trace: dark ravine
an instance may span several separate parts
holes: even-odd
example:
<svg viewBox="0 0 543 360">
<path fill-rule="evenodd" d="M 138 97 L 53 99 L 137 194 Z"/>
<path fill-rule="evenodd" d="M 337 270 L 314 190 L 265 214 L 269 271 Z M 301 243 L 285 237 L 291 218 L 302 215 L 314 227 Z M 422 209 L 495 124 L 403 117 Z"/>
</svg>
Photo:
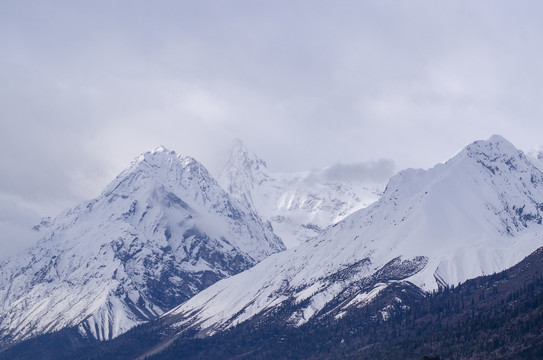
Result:
<svg viewBox="0 0 543 360">
<path fill-rule="evenodd" d="M 540 248 L 517 265 L 500 273 L 470 280 L 456 287 L 448 287 L 430 294 L 425 294 L 408 282 L 397 282 L 384 289 L 372 303 L 362 308 L 352 308 L 339 321 L 332 316 L 318 317 L 298 328 L 285 326 L 281 315 L 290 311 L 286 309 L 253 319 L 234 328 L 208 338 L 194 338 L 195 333 L 188 333 L 169 344 L 173 332 L 166 323 L 154 322 L 140 326 L 112 341 L 101 343 L 84 340 L 71 330 L 64 330 L 58 333 L 45 335 L 15 346 L 0 354 L 0 359 L 134 359 L 165 343 L 165 349 L 147 359 L 403 359 L 439 358 L 444 359 L 538 359 L 543 356 L 543 334 L 540 329 L 543 322 L 543 248 Z"/>
</svg>

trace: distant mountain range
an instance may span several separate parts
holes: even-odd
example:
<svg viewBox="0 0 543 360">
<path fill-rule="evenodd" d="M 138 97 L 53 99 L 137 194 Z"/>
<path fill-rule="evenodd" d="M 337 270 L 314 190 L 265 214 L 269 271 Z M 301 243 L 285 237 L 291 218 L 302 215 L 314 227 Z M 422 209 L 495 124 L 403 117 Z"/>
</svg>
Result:
<svg viewBox="0 0 543 360">
<path fill-rule="evenodd" d="M 517 334 L 508 344 L 495 343 L 482 350 L 473 341 L 483 341 L 478 330 L 459 333 L 460 325 L 480 320 L 488 331 L 506 331 L 507 322 L 521 322 L 522 311 L 538 319 L 541 291 L 540 259 L 543 242 L 543 174 L 536 162 L 499 135 L 472 143 L 445 163 L 428 170 L 407 169 L 392 177 L 378 201 L 366 207 L 379 192 L 379 185 L 357 187 L 347 183 L 317 181 L 309 175 L 272 174 L 261 159 L 237 143 L 226 169 L 219 178 L 225 192 L 200 164 L 162 148 L 141 156 L 96 198 L 38 226 L 45 238 L 27 253 L 0 264 L 0 306 L 0 335 L 5 347 L 33 337 L 4 354 L 28 354 L 25 345 L 40 343 L 43 349 L 67 342 L 46 353 L 55 356 L 130 358 L 146 355 L 161 358 L 344 358 L 401 357 L 400 341 L 406 341 L 414 356 L 453 355 L 463 335 L 466 354 L 505 354 L 512 349 L 536 355 L 542 337 L 526 324 L 528 340 Z M 490 310 L 490 302 L 498 309 L 525 309 L 507 316 L 500 326 L 488 327 L 500 314 Z M 508 270 L 504 273 L 475 280 L 477 287 L 467 280 Z M 457 344 L 442 334 L 455 330 Z M 99 347 L 92 339 L 106 340 L 120 337 Z M 494 295 L 501 301 L 494 303 L 485 300 Z M 130 327 L 147 322 L 123 335 Z M 436 338 L 426 329 L 435 329 Z M 285 239 L 287 250 L 277 235 Z M 390 348 L 380 345 L 392 341 Z"/>
</svg>

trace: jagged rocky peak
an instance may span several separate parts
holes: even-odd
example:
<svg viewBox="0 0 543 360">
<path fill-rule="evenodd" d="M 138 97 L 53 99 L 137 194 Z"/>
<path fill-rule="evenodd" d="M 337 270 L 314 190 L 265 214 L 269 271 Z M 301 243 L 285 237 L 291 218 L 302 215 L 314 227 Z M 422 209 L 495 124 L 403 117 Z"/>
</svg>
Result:
<svg viewBox="0 0 543 360">
<path fill-rule="evenodd" d="M 175 151 L 171 150 L 170 150 L 163 145 L 159 145 L 159 146 L 149 152 L 149 153 L 153 154 L 158 153 L 164 153 L 175 154 Z"/>
<path fill-rule="evenodd" d="M 229 160 L 229 164 L 242 164 L 244 168 L 249 169 L 260 170 L 267 169 L 267 165 L 265 161 L 260 158 L 253 152 L 246 148 L 240 139 L 235 139 L 231 150 Z"/>
<path fill-rule="evenodd" d="M 145 152 L 138 157 L 132 162 L 131 166 L 138 164 L 143 163 L 151 165 L 161 165 L 165 163 L 174 161 L 181 157 L 176 152 L 168 149 L 165 146 L 161 145 L 150 151 Z"/>
<path fill-rule="evenodd" d="M 163 146 L 159 146 L 153 150 L 142 154 L 134 160 L 128 168 L 119 175 L 120 178 L 126 173 L 138 170 L 150 172 L 154 174 L 163 174 L 174 171 L 184 171 L 185 168 L 192 169 L 197 169 L 203 172 L 206 176 L 210 176 L 204 166 L 195 159 L 189 156 L 182 156 L 171 150 L 169 150 Z"/>
<path fill-rule="evenodd" d="M 489 175 L 490 180 L 487 181 L 487 188 L 492 188 L 499 198 L 505 212 L 509 212 L 511 221 L 508 225 L 507 231 L 517 230 L 521 227 L 526 227 L 530 223 L 535 221 L 541 225 L 543 209 L 543 197 L 541 193 L 543 186 L 543 174 L 535 159 L 531 159 L 502 136 L 494 135 L 486 141 L 478 141 L 466 147 L 463 152 L 466 160 L 472 160 L 472 166 Z"/>
<path fill-rule="evenodd" d="M 227 163 L 219 177 L 220 184 L 229 192 L 253 208 L 255 207 L 250 193 L 255 186 L 271 179 L 271 176 L 267 168 L 266 162 L 260 158 L 253 152 L 247 148 L 239 139 L 236 139 L 231 149 Z"/>
<path fill-rule="evenodd" d="M 152 150 L 143 153 L 134 160 L 126 171 L 136 168 L 142 169 L 145 168 L 153 172 L 169 172 L 177 168 L 176 167 L 192 169 L 192 170 L 197 169 L 204 172 L 207 177 L 209 174 L 204 166 L 194 158 L 190 156 L 185 156 L 178 154 L 174 151 L 166 148 L 162 145 Z"/>
<path fill-rule="evenodd" d="M 540 172 L 533 160 L 529 159 L 524 152 L 518 149 L 511 143 L 503 137 L 499 135 L 493 135 L 487 140 L 482 140 L 476 141 L 466 147 L 456 156 L 451 159 L 447 163 L 452 165 L 457 164 L 465 164 L 463 166 L 470 166 L 466 164 L 469 163 L 476 166 L 472 170 L 476 168 L 489 172 L 493 175 L 504 175 L 503 172 L 512 173 L 519 173 L 521 181 L 528 174 L 533 175 L 537 178 Z M 529 183 L 533 179 L 528 179 Z"/>
<path fill-rule="evenodd" d="M 480 140 L 468 145 L 463 151 L 467 157 L 473 158 L 480 164 L 484 166 L 489 170 L 499 171 L 500 169 L 498 165 L 494 166 L 491 164 L 497 164 L 499 163 L 508 165 L 502 169 L 516 170 L 517 161 L 529 167 L 533 166 L 522 151 L 518 149 L 511 143 L 500 135 L 493 135 L 487 141 Z"/>
<path fill-rule="evenodd" d="M 231 195 L 250 211 L 269 220 L 263 209 L 264 205 L 260 201 L 258 188 L 269 183 L 274 181 L 273 175 L 268 171 L 266 163 L 253 152 L 246 148 L 240 140 L 236 139 L 232 147 L 227 163 L 218 178 L 219 184 Z M 274 199 L 268 199 L 270 204 L 273 203 Z"/>
<path fill-rule="evenodd" d="M 195 159 L 189 156 L 182 156 L 162 146 L 138 156 L 128 168 L 119 174 L 104 190 L 102 196 L 128 196 L 135 197 L 134 192 L 144 192 L 151 193 L 159 189 L 179 194 L 190 196 L 189 192 L 202 192 L 201 196 L 194 198 L 203 202 L 215 195 L 219 197 L 224 197 L 216 181 L 204 166 Z M 215 194 L 205 194 L 210 191 Z"/>
</svg>

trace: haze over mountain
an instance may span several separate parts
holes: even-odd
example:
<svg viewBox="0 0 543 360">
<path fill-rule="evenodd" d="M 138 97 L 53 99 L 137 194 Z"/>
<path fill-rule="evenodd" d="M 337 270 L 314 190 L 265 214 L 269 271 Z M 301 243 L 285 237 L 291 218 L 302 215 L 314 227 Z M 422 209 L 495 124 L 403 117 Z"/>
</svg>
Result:
<svg viewBox="0 0 543 360">
<path fill-rule="evenodd" d="M 392 169 L 392 164 L 384 164 L 384 170 L 372 169 L 376 176 L 357 179 L 334 178 L 328 169 L 309 171 L 297 173 L 275 173 L 268 170 L 266 162 L 244 146 L 238 139 L 232 149 L 227 164 L 218 179 L 223 188 L 247 207 L 272 223 L 274 231 L 283 241 L 289 249 L 321 233 L 326 227 L 339 221 L 355 211 L 367 206 L 378 199 L 388 180 L 386 176 Z"/>
</svg>

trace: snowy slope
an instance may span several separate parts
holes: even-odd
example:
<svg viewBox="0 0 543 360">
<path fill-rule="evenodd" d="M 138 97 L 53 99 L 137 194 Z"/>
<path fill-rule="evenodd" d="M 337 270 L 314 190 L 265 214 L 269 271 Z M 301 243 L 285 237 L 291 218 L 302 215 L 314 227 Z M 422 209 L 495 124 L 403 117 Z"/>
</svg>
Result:
<svg viewBox="0 0 543 360">
<path fill-rule="evenodd" d="M 326 180 L 318 171 L 311 171 L 300 173 L 274 173 L 268 170 L 266 163 L 255 154 L 249 150 L 238 139 L 232 149 L 226 167 L 218 178 L 219 183 L 232 195 L 249 208 L 271 222 L 275 232 L 283 241 L 287 248 L 291 248 L 306 240 L 319 234 L 324 228 L 339 221 L 355 211 L 367 206 L 376 201 L 384 189 L 386 184 L 377 182 L 369 182 L 358 184 L 351 184 L 346 182 Z"/>
<path fill-rule="evenodd" d="M 193 328 L 209 334 L 234 325 L 258 314 L 272 316 L 280 306 L 288 312 L 288 321 L 295 326 L 305 323 L 312 317 L 326 313 L 341 316 L 343 310 L 351 306 L 362 306 L 392 282 L 410 281 L 424 290 L 431 290 L 447 284 L 455 284 L 483 274 L 489 274 L 511 267 L 543 244 L 543 173 L 520 151 L 501 136 L 493 136 L 487 141 L 478 141 L 468 146 L 452 159 L 427 171 L 410 169 L 400 173 L 391 179 L 381 199 L 372 205 L 353 214 L 316 237 L 296 247 L 270 257 L 251 269 L 228 279 L 219 282 L 165 315 L 172 318 L 179 329 Z"/>
<path fill-rule="evenodd" d="M 43 235 L 43 239 L 26 253 L 0 263 L 0 340 L 4 343 L 22 340 L 30 336 L 77 325 L 81 332 L 101 340 L 113 338 L 137 324 L 160 315 L 218 280 L 245 270 L 273 253 L 284 249 L 281 240 L 274 235 L 270 225 L 241 207 L 225 193 L 202 165 L 190 157 L 182 157 L 162 147 L 139 157 L 108 186 L 99 197 L 68 210 L 51 220 L 44 221 L 37 228 Z"/>
</svg>

